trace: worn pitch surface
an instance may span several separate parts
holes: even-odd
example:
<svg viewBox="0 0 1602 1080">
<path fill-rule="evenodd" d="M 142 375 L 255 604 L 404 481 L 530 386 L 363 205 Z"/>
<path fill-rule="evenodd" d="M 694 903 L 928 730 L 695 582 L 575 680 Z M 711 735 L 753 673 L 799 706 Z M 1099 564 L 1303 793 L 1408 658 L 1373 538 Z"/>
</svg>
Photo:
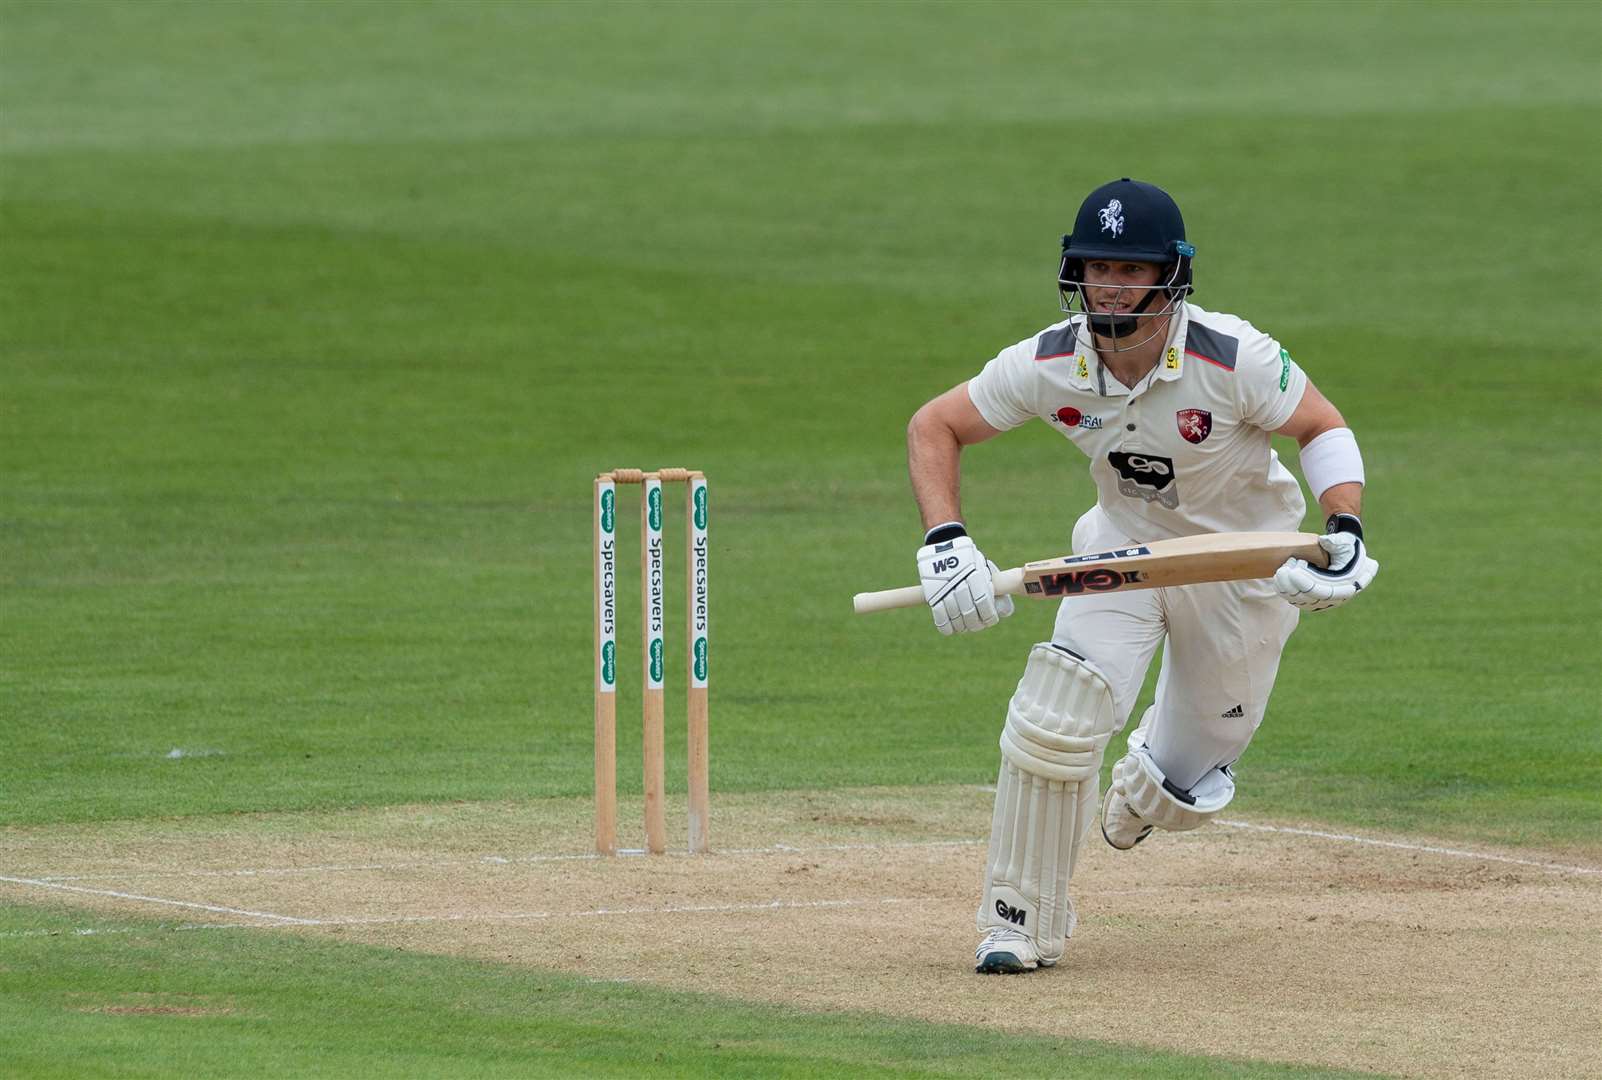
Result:
<svg viewBox="0 0 1602 1080">
<path fill-rule="evenodd" d="M 1602 1073 L 1596 1030 L 1602 871 L 1594 852 L 1469 851 L 1420 839 L 1315 835 L 1316 827 L 1239 821 L 1180 836 L 1162 835 L 1128 854 L 1090 844 L 1076 891 L 1082 921 L 1061 967 L 1008 981 L 972 975 L 973 914 L 990 798 L 984 789 L 946 787 L 733 797 L 720 801 L 713 856 L 588 858 L 588 805 L 569 800 L 6 830 L 0 837 L 0 898 L 57 901 L 196 927 L 274 928 L 770 1001 L 811 1009 L 849 1009 L 1210 1053 L 1364 1068 L 1417 1076 L 1577 1075 Z"/>
</svg>

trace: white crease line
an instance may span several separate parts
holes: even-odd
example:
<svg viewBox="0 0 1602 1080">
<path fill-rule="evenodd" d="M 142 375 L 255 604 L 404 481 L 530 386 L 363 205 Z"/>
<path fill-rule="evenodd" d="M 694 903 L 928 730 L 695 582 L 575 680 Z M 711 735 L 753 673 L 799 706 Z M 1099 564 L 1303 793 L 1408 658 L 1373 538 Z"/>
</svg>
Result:
<svg viewBox="0 0 1602 1080">
<path fill-rule="evenodd" d="M 552 862 L 601 862 L 611 858 L 593 853 L 572 853 L 519 856 L 484 855 L 473 859 L 269 868 L 250 868 L 219 870 L 165 870 L 109 872 L 86 875 L 39 875 L 30 880 L 36 884 L 107 879 L 122 881 L 162 877 L 230 877 L 384 871 L 460 867 L 476 865 L 531 865 Z M 1602 869 L 1544 862 L 1509 856 L 1315 830 L 1259 824 L 1235 820 L 1221 820 L 1217 823 L 1226 827 L 1290 835 L 1454 857 L 1528 866 L 1555 873 L 1602 875 Z M 985 846 L 987 839 L 949 839 L 934 841 L 903 841 L 860 844 L 834 844 L 805 847 L 779 843 L 766 847 L 717 850 L 711 856 L 762 856 L 893 849 L 929 849 Z M 653 859 L 640 849 L 624 849 L 618 853 L 620 857 Z M 665 857 L 706 858 L 672 851 Z"/>
<path fill-rule="evenodd" d="M 594 917 L 753 912 L 793 909 L 819 909 L 904 904 L 926 902 L 950 902 L 950 898 L 928 897 L 924 898 L 895 898 L 798 901 L 776 900 L 759 903 L 618 908 L 601 908 L 572 912 L 553 911 L 490 913 L 464 913 L 437 915 L 335 918 L 316 920 L 316 926 L 348 926 L 455 921 L 504 921 Z"/>
<path fill-rule="evenodd" d="M 1581 867 L 1459 849 L 1372 838 L 1307 829 L 1260 824 L 1234 820 L 1221 820 L 1217 824 L 1233 828 L 1309 837 L 1335 841 L 1454 857 L 1499 862 L 1534 867 L 1553 872 L 1597 875 L 1602 873 L 1602 868 Z"/>
<path fill-rule="evenodd" d="M 111 879 L 119 881 L 166 877 L 234 877 L 409 870 L 423 868 L 445 868 L 484 865 L 494 866 L 606 860 L 612 857 L 592 853 L 518 856 L 485 855 L 470 859 L 407 862 L 388 864 L 339 864 L 298 867 L 225 869 L 221 870 L 146 870 L 110 871 L 86 875 L 37 875 L 33 880 L 49 883 Z M 713 856 L 758 856 L 904 848 L 972 847 L 987 844 L 984 839 L 888 842 L 884 843 L 822 845 L 806 848 L 779 843 L 765 848 L 721 849 L 713 852 Z M 647 857 L 644 849 L 621 849 L 617 857 Z M 669 852 L 668 857 L 691 857 L 685 852 Z"/>
<path fill-rule="evenodd" d="M 397 870 L 452 867 L 466 864 L 458 860 L 442 860 L 384 864 L 339 864 L 273 868 L 245 868 L 214 870 L 144 870 L 110 871 L 87 875 L 38 875 L 35 880 L 46 883 L 84 881 L 109 878 L 119 880 L 165 877 L 239 877 Z M 484 857 L 483 862 L 502 862 L 507 861 L 491 857 Z"/>
<path fill-rule="evenodd" d="M 216 913 L 239 915 L 291 924 L 315 925 L 317 921 L 282 915 L 137 894 L 105 889 L 94 889 L 49 881 L 0 875 L 0 882 L 45 888 L 90 895 L 94 895 L 208 911 Z"/>
<path fill-rule="evenodd" d="M 925 897 L 919 898 L 847 899 L 803 901 L 777 900 L 740 904 L 664 906 L 658 907 L 603 908 L 580 911 L 552 911 L 481 913 L 473 912 L 410 916 L 346 917 L 316 919 L 290 919 L 280 916 L 260 916 L 283 919 L 292 924 L 325 927 L 382 925 L 439 922 L 463 922 L 541 920 L 611 916 L 642 916 L 773 911 L 796 909 L 818 909 L 928 903 L 951 903 L 952 897 Z M 146 928 L 84 928 L 65 930 L 31 930 L 0 933 L 0 938 L 51 936 L 86 936 L 161 931 L 184 931 L 226 929 L 273 929 L 259 924 L 218 923 Z"/>
<path fill-rule="evenodd" d="M 54 930 L 42 929 L 0 932 L 0 939 L 39 937 L 80 937 L 155 932 L 173 932 L 228 929 L 258 929 L 267 928 L 255 923 L 205 923 L 150 927 L 86 927 Z"/>
</svg>

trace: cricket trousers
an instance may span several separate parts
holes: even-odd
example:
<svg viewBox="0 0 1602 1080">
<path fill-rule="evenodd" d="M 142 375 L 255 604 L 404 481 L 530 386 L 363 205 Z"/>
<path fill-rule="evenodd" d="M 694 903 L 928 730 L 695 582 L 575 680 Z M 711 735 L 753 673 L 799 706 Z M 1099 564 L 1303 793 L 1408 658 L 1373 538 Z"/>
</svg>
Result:
<svg viewBox="0 0 1602 1080">
<path fill-rule="evenodd" d="M 1120 726 L 1127 722 L 1159 645 L 1163 652 L 1154 704 L 1144 713 L 1139 725 L 1156 766 L 1176 785 L 1187 790 L 1212 768 L 1233 764 L 1245 750 L 1264 715 L 1284 647 L 1297 622 L 1299 611 L 1280 598 L 1267 580 L 1211 583 L 1127 592 L 1081 594 L 1061 602 L 1052 640 L 1092 661 L 1110 681 Z M 1136 545 L 1139 539 L 1126 536 L 1095 506 L 1077 521 L 1073 535 L 1073 551 L 1083 554 Z"/>
</svg>

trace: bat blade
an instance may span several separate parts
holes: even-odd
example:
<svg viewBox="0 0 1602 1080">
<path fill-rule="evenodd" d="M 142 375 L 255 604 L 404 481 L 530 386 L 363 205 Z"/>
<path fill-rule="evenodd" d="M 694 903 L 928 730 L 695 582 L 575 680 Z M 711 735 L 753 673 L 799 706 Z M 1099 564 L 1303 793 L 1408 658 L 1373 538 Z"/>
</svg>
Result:
<svg viewBox="0 0 1602 1080">
<path fill-rule="evenodd" d="M 994 579 L 995 593 L 1045 599 L 1114 591 L 1153 588 L 1221 581 L 1269 578 L 1289 558 L 1301 558 L 1319 567 L 1327 566 L 1327 558 L 1315 534 L 1291 532 L 1205 534 L 1092 553 L 1041 560 L 998 573 Z M 897 589 L 860 593 L 854 597 L 854 609 L 858 614 L 924 604 L 921 585 Z"/>
</svg>

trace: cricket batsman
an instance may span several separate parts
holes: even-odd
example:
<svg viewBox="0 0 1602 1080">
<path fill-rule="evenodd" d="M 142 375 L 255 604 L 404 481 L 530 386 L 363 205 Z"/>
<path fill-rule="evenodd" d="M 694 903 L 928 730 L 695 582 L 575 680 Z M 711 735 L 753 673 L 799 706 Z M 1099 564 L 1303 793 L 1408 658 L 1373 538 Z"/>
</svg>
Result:
<svg viewBox="0 0 1602 1080">
<path fill-rule="evenodd" d="M 1111 736 L 1125 725 L 1156 649 L 1164 645 L 1155 702 L 1139 720 L 1100 808 L 1100 832 L 1114 849 L 1131 850 L 1153 832 L 1195 830 L 1226 807 L 1236 790 L 1232 770 L 1263 718 L 1282 651 L 1302 611 L 1338 607 L 1372 583 L 1379 567 L 1366 550 L 1360 516 L 1364 469 L 1356 439 L 1341 415 L 1276 340 L 1239 318 L 1191 305 L 1193 249 L 1174 199 L 1152 184 L 1124 178 L 1100 186 L 1085 199 L 1063 244 L 1058 283 L 1067 318 L 1000 352 L 975 376 L 922 405 L 908 427 L 909 473 L 926 533 L 916 559 L 926 600 L 941 634 L 982 630 L 1011 614 L 1014 601 L 994 594 L 991 563 L 966 530 L 958 496 L 961 450 L 1038 418 L 1088 457 L 1098 500 L 1073 527 L 1072 550 L 1085 554 L 1208 532 L 1296 531 L 1307 509 L 1300 487 L 1269 444 L 1272 433 L 1296 439 L 1304 476 L 1328 520 L 1320 544 L 1329 555 L 1328 569 L 1292 558 L 1270 579 L 1078 595 L 1060 604 L 1051 641 L 1032 646 L 1007 712 L 978 926 L 977 972 L 1013 975 L 1058 963 L 1077 920 L 1068 889 L 1081 848 L 1097 813 L 1100 764 Z"/>
</svg>

